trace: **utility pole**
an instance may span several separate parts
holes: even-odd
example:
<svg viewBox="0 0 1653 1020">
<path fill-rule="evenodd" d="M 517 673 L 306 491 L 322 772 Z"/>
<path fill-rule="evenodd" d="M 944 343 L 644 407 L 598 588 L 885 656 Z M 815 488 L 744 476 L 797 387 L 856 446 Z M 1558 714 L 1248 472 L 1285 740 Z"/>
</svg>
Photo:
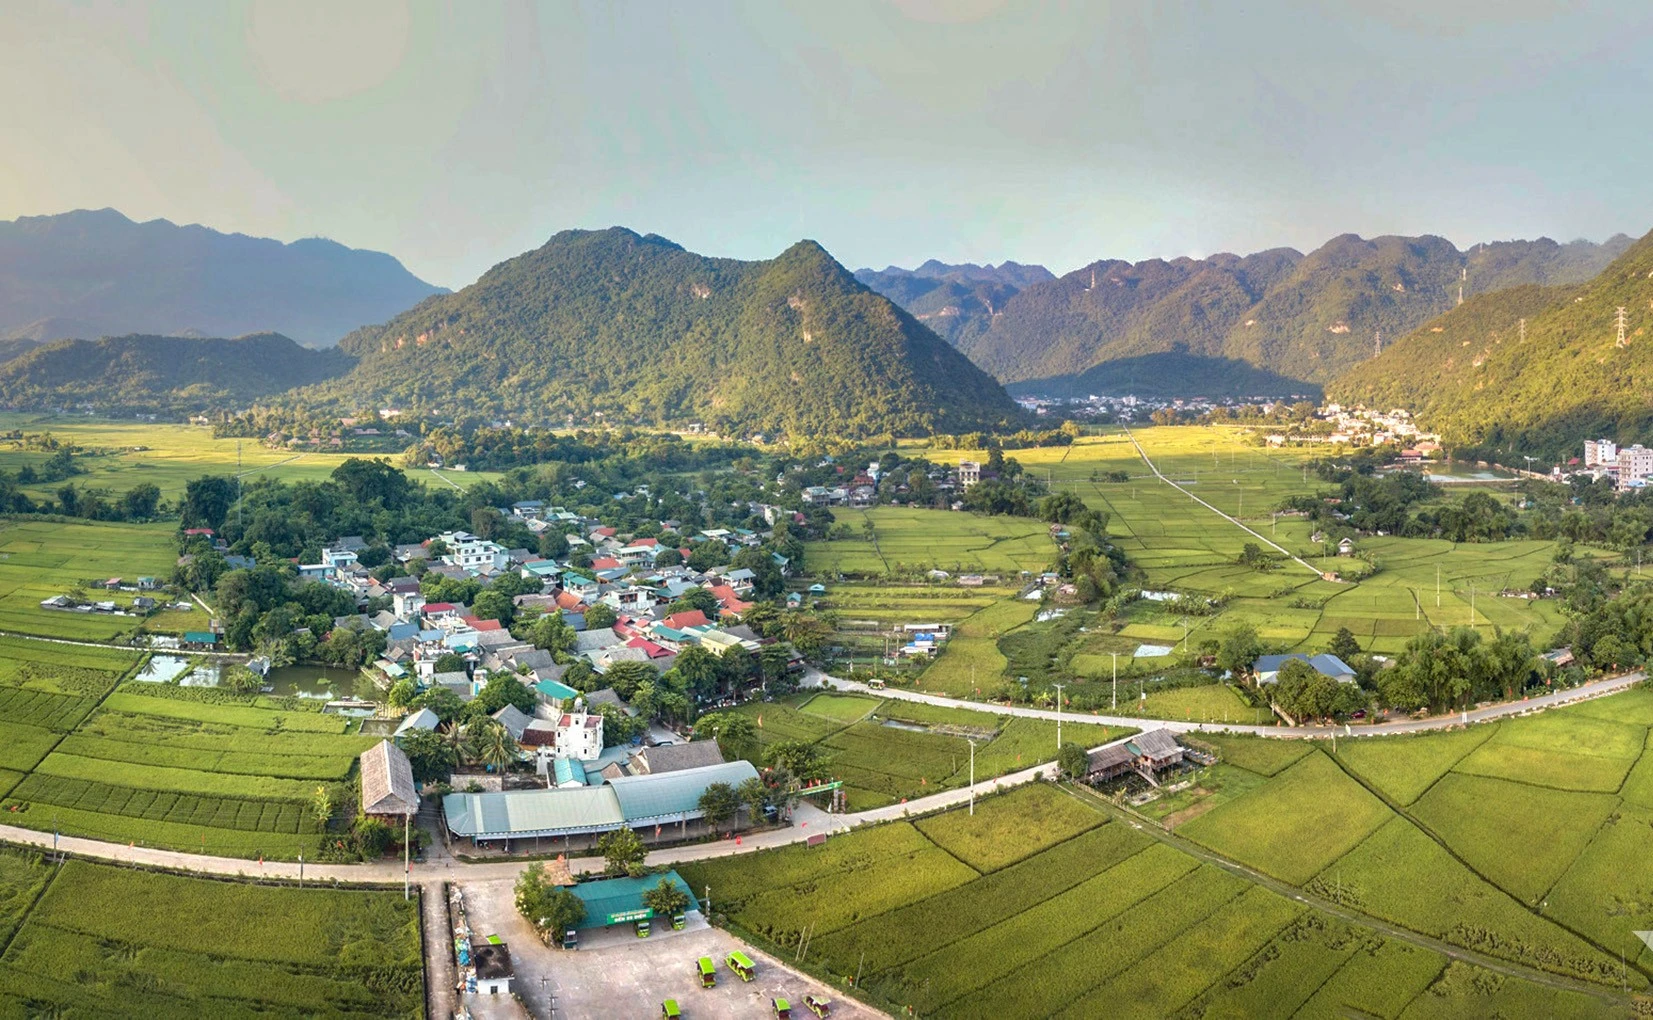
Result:
<svg viewBox="0 0 1653 1020">
<path fill-rule="evenodd" d="M 1112 690 L 1111 711 L 1117 712 L 1117 652 L 1111 652 L 1113 673 L 1112 684 Z"/>
<path fill-rule="evenodd" d="M 1621 348 L 1625 347 L 1627 343 L 1626 330 L 1627 332 L 1627 310 L 1625 306 L 1618 306 L 1616 314 L 1617 338 L 1617 346 Z"/>
<path fill-rule="evenodd" d="M 1061 722 L 1062 692 L 1066 685 L 1052 684 L 1057 693 L 1056 700 L 1056 740 L 1058 751 L 1061 746 Z"/>
<path fill-rule="evenodd" d="M 1440 574 L 1441 568 L 1438 562 L 1436 574 L 1436 589 L 1435 594 L 1436 608 L 1440 609 L 1440 582 L 1441 578 Z"/>
<path fill-rule="evenodd" d="M 970 746 L 969 813 L 972 817 L 974 813 L 975 790 L 974 792 L 974 757 L 975 741 L 969 737 L 965 738 Z"/>
<path fill-rule="evenodd" d="M 411 876 L 410 853 L 410 840 L 411 814 L 405 814 L 404 819 L 404 901 L 408 900 L 410 896 L 410 880 Z"/>
<path fill-rule="evenodd" d="M 1476 613 L 1475 606 L 1475 601 L 1476 591 L 1474 585 L 1471 583 L 1471 593 L 1472 597 L 1471 602 L 1470 625 L 1474 626 Z"/>
<path fill-rule="evenodd" d="M 243 484 L 242 447 L 241 439 L 237 438 L 237 517 L 238 531 L 242 529 L 243 521 L 242 488 Z"/>
<path fill-rule="evenodd" d="M 1461 270 L 1460 284 L 1457 304 L 1461 306 L 1464 301 L 1464 287 L 1467 280 L 1467 267 L 1463 267 Z"/>
</svg>

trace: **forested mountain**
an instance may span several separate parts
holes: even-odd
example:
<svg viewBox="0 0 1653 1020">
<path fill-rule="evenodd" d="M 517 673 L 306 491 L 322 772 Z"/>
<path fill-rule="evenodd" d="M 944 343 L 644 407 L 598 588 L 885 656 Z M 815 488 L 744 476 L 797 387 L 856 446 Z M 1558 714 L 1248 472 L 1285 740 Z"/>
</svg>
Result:
<svg viewBox="0 0 1653 1020">
<path fill-rule="evenodd" d="M 1275 249 L 1242 257 L 1225 253 L 1202 259 L 1097 262 L 1053 281 L 1031 284 L 1004 303 L 983 332 L 959 335 L 961 350 L 1016 391 L 1051 394 L 1122 391 L 1218 395 L 1281 394 L 1311 391 L 1343 370 L 1373 355 L 1375 334 L 1395 339 L 1455 305 L 1461 282 L 1467 295 L 1524 283 L 1563 284 L 1588 280 L 1631 243 L 1621 235 L 1599 245 L 1584 241 L 1561 245 L 1547 239 L 1478 245 L 1462 252 L 1441 237 L 1381 237 L 1369 240 L 1343 234 L 1306 256 L 1291 249 Z M 1261 374 L 1230 371 L 1239 363 L 1261 370 Z"/>
<path fill-rule="evenodd" d="M 311 384 L 346 371 L 352 361 L 338 350 L 312 350 L 278 334 L 256 334 L 233 339 L 204 339 L 135 335 L 88 340 L 63 340 L 47 343 L 0 365 L 0 406 L 29 409 L 88 406 L 101 410 L 178 415 L 218 409 L 235 409 L 294 387 Z"/>
<path fill-rule="evenodd" d="M 1037 265 L 1023 265 L 1008 261 L 997 266 L 969 264 L 950 265 L 931 259 L 913 270 L 890 266 L 883 270 L 865 268 L 855 271 L 856 279 L 901 306 L 955 346 L 987 329 L 993 316 L 1012 297 L 1027 286 L 1055 279 L 1047 268 Z"/>
<path fill-rule="evenodd" d="M 350 374 L 293 396 L 294 400 L 342 409 L 396 407 L 408 412 L 551 423 L 594 415 L 647 423 L 699 420 L 722 432 L 852 435 L 967 431 L 1017 419 L 1018 410 L 999 385 L 912 316 L 864 286 L 813 241 L 801 241 L 771 261 L 747 262 L 696 255 L 665 239 L 616 229 L 560 232 L 542 247 L 493 267 L 475 284 L 450 296 L 432 298 L 381 326 L 360 329 L 340 344 L 360 361 Z"/>
<path fill-rule="evenodd" d="M 279 332 L 309 346 L 328 346 L 358 326 L 382 321 L 443 290 L 417 279 L 389 254 L 351 249 L 321 238 L 286 243 L 156 220 L 138 224 L 112 209 L 0 221 L 0 338 L 50 339 L 135 334 L 223 337 L 263 331 Z"/>
<path fill-rule="evenodd" d="M 1328 385 L 1328 396 L 1344 402 L 1411 409 L 1426 427 L 1440 431 L 1451 444 L 1504 456 L 1525 452 L 1555 459 L 1575 455 L 1583 438 L 1605 437 L 1653 443 L 1653 248 L 1652 234 L 1644 237 L 1588 283 L 1561 287 L 1521 286 L 1479 296 L 1422 327 L 1386 349 L 1381 356 L 1354 367 Z M 1627 345 L 1618 347 L 1617 312 L 1625 308 Z"/>
</svg>

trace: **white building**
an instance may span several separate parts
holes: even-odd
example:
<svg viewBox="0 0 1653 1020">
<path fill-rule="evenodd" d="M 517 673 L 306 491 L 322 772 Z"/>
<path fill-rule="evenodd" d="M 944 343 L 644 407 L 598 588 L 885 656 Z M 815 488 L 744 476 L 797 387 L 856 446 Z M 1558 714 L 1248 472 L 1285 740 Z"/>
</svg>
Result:
<svg viewBox="0 0 1653 1020">
<path fill-rule="evenodd" d="M 1628 486 L 1635 483 L 1639 483 L 1653 476 L 1653 449 L 1649 449 L 1638 443 L 1630 447 L 1617 451 L 1618 478 L 1620 486 Z"/>
<path fill-rule="evenodd" d="M 958 476 L 961 487 L 967 488 L 981 481 L 981 465 L 977 462 L 961 460 L 958 471 Z"/>
<path fill-rule="evenodd" d="M 1585 440 L 1583 462 L 1586 467 L 1594 467 L 1610 465 L 1616 462 L 1618 455 L 1618 449 L 1616 443 L 1610 439 Z"/>
<path fill-rule="evenodd" d="M 449 551 L 442 559 L 445 563 L 471 571 L 494 570 L 504 569 L 509 563 L 508 551 L 498 544 L 478 537 L 465 531 L 443 533 L 439 538 L 445 544 Z"/>
</svg>

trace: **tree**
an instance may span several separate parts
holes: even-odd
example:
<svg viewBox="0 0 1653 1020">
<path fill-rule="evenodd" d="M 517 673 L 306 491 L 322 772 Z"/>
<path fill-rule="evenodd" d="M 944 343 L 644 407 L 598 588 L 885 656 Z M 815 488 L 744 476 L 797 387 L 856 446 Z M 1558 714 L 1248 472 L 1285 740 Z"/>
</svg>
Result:
<svg viewBox="0 0 1653 1020">
<path fill-rule="evenodd" d="M 456 672 L 462 672 L 466 670 L 466 659 L 458 653 L 449 651 L 439 656 L 434 664 L 433 668 L 435 673 Z"/>
<path fill-rule="evenodd" d="M 1236 678 L 1247 675 L 1262 651 L 1262 647 L 1255 630 L 1248 625 L 1241 624 L 1230 630 L 1222 639 L 1216 658 L 1216 666 L 1228 671 Z"/>
<path fill-rule="evenodd" d="M 1303 659 L 1293 658 L 1286 661 L 1278 672 L 1271 696 L 1282 711 L 1300 721 L 1311 718 L 1324 718 L 1333 714 L 1337 702 L 1339 681 L 1322 674 Z"/>
<path fill-rule="evenodd" d="M 332 817 L 335 805 L 330 789 L 325 785 L 318 785 L 313 794 L 311 803 L 312 813 L 318 822 L 324 829 Z"/>
<path fill-rule="evenodd" d="M 238 693 L 257 693 L 263 685 L 263 678 L 244 665 L 234 664 L 224 670 L 221 680 L 222 687 Z"/>
<path fill-rule="evenodd" d="M 618 693 L 623 700 L 630 702 L 639 685 L 645 682 L 653 682 L 659 679 L 659 674 L 655 667 L 645 662 L 626 661 L 612 664 L 603 675 L 604 681 Z"/>
<path fill-rule="evenodd" d="M 805 781 L 825 778 L 827 774 L 827 764 L 818 746 L 811 742 L 782 740 L 772 744 L 763 751 L 764 764 L 769 767 L 782 768 L 800 780 Z"/>
<path fill-rule="evenodd" d="M 727 564 L 730 559 L 730 552 L 727 544 L 716 538 L 694 544 L 686 563 L 695 570 L 704 571 Z"/>
<path fill-rule="evenodd" d="M 554 609 L 536 619 L 528 626 L 527 639 L 536 647 L 550 652 L 555 660 L 572 649 L 575 640 L 574 632 L 563 618 L 560 612 Z"/>
<path fill-rule="evenodd" d="M 658 884 L 644 891 L 641 898 L 645 906 L 649 907 L 657 916 L 674 917 L 686 910 L 690 897 L 667 877 L 662 877 Z"/>
<path fill-rule="evenodd" d="M 720 677 L 720 664 L 718 658 L 706 649 L 697 644 L 683 650 L 676 659 L 671 671 L 675 678 L 688 693 L 703 700 L 715 694 Z"/>
<path fill-rule="evenodd" d="M 396 708 L 407 708 L 418 695 L 417 684 L 411 677 L 404 677 L 391 686 L 387 694 L 387 701 L 390 706 Z"/>
<path fill-rule="evenodd" d="M 669 605 L 667 609 L 668 615 L 684 612 L 699 610 L 710 619 L 716 620 L 719 608 L 717 598 L 707 588 L 695 587 L 687 590 Z"/>
<path fill-rule="evenodd" d="M 696 721 L 694 731 L 696 737 L 704 737 L 716 740 L 726 761 L 733 761 L 743 759 L 757 764 L 761 761 L 762 747 L 759 741 L 756 728 L 750 716 L 729 712 L 713 712 L 702 716 Z"/>
<path fill-rule="evenodd" d="M 497 671 L 489 674 L 486 682 L 469 707 L 473 714 L 491 715 L 507 705 L 513 705 L 526 714 L 532 714 L 537 701 L 536 693 L 510 672 Z"/>
<path fill-rule="evenodd" d="M 598 840 L 597 848 L 604 856 L 608 873 L 612 875 L 629 874 L 635 867 L 640 867 L 647 853 L 644 843 L 634 830 L 627 828 L 620 828 L 606 834 Z"/>
<path fill-rule="evenodd" d="M 770 791 L 761 778 L 754 776 L 743 781 L 735 791 L 739 803 L 747 809 L 749 822 L 755 824 L 763 819 L 766 807 L 770 804 Z"/>
<path fill-rule="evenodd" d="M 229 509 L 234 504 L 237 486 L 233 479 L 216 476 L 204 476 L 186 484 L 184 499 L 180 505 L 180 527 L 184 529 L 209 528 L 215 531 L 221 530 Z"/>
<path fill-rule="evenodd" d="M 588 607 L 584 615 L 587 630 L 593 630 L 611 627 L 618 621 L 618 614 L 610 607 L 601 603 Z"/>
<path fill-rule="evenodd" d="M 1345 627 L 1340 627 L 1328 647 L 1329 652 L 1347 664 L 1360 655 L 1361 650 L 1358 642 L 1350 630 Z"/>
<path fill-rule="evenodd" d="M 442 686 L 435 686 L 417 696 L 411 704 L 416 708 L 429 708 L 442 723 L 451 723 L 465 712 L 466 704 L 454 691 Z"/>
<path fill-rule="evenodd" d="M 490 719 L 482 728 L 479 746 L 480 750 L 479 759 L 494 772 L 502 772 L 518 759 L 520 749 L 517 743 L 503 725 Z"/>
<path fill-rule="evenodd" d="M 144 520 L 154 516 L 161 496 L 160 488 L 152 483 L 142 483 L 129 490 L 121 497 L 120 504 L 121 515 L 129 520 Z"/>
<path fill-rule="evenodd" d="M 430 730 L 414 730 L 402 735 L 398 741 L 398 745 L 409 759 L 415 782 L 420 785 L 447 780 L 459 766 L 459 757 L 457 749 L 439 734 Z"/>
<path fill-rule="evenodd" d="M 484 590 L 477 594 L 472 605 L 472 613 L 479 619 L 499 621 L 509 626 L 514 614 L 514 605 L 511 597 L 495 590 Z"/>
<path fill-rule="evenodd" d="M 782 637 L 791 644 L 806 658 L 817 658 L 824 647 L 826 640 L 834 633 L 833 628 L 817 617 L 811 614 L 799 612 L 788 614 L 779 621 Z"/>
<path fill-rule="evenodd" d="M 1058 750 L 1057 762 L 1060 772 L 1069 778 L 1084 779 L 1089 773 L 1089 758 L 1084 748 L 1072 742 L 1064 742 Z"/>
<path fill-rule="evenodd" d="M 550 884 L 544 875 L 544 863 L 536 862 L 529 865 L 518 878 L 514 888 L 516 908 L 548 945 L 560 946 L 563 933 L 576 927 L 586 917 L 586 909 L 583 901 L 566 889 Z"/>
<path fill-rule="evenodd" d="M 727 783 L 718 782 L 707 785 L 697 802 L 706 823 L 715 831 L 725 821 L 733 817 L 738 808 L 739 804 L 734 788 Z"/>
</svg>

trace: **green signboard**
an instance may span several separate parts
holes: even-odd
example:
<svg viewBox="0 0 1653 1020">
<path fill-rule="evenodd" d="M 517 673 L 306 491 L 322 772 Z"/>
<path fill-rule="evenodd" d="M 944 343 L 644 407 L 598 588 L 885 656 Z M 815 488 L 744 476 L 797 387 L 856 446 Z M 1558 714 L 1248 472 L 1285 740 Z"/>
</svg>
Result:
<svg viewBox="0 0 1653 1020">
<path fill-rule="evenodd" d="M 606 924 L 613 924 L 652 918 L 654 914 L 654 910 L 645 907 L 641 909 L 608 914 Z"/>
</svg>

